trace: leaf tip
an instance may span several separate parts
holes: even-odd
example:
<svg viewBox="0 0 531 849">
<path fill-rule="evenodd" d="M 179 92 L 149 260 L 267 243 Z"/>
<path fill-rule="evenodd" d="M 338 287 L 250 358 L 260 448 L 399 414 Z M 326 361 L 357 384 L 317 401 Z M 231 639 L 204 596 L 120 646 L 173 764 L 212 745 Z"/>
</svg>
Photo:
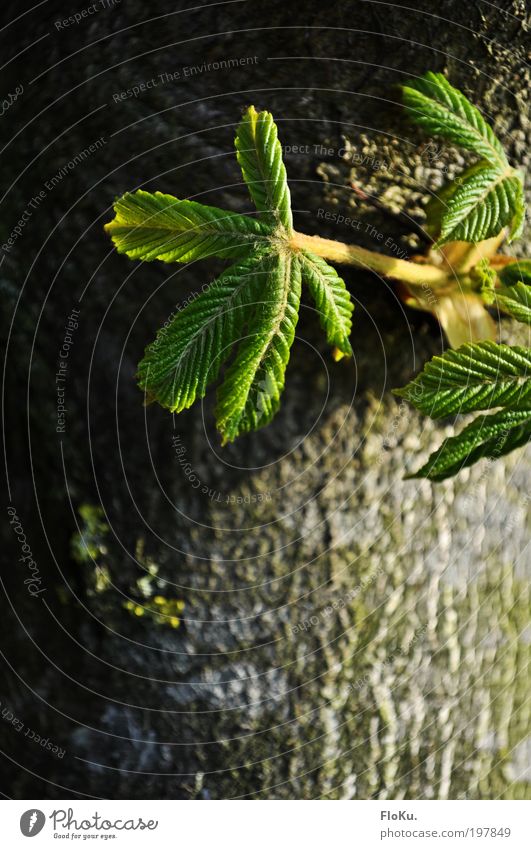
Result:
<svg viewBox="0 0 531 849">
<path fill-rule="evenodd" d="M 335 362 L 339 362 L 346 356 L 350 356 L 347 354 L 339 348 L 338 347 L 334 347 L 332 351 L 332 357 Z"/>
<path fill-rule="evenodd" d="M 398 397 L 405 398 L 403 399 L 409 400 L 409 396 L 407 387 L 401 387 L 397 388 L 393 388 L 391 391 L 392 394 Z"/>
<path fill-rule="evenodd" d="M 220 440 L 220 444 L 222 448 L 226 447 L 229 444 L 234 440 L 230 438 L 228 433 L 221 431 L 219 431 L 221 439 Z"/>
<path fill-rule="evenodd" d="M 253 104 L 252 104 L 244 108 L 242 115 L 243 121 L 248 120 L 255 123 L 260 113 Z"/>
</svg>

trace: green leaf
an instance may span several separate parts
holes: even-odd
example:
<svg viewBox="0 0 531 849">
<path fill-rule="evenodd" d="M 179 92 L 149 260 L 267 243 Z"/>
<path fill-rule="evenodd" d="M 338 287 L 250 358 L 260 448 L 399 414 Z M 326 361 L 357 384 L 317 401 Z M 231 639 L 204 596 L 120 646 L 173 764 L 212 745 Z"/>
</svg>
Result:
<svg viewBox="0 0 531 849">
<path fill-rule="evenodd" d="M 471 269 L 471 280 L 479 282 L 479 291 L 485 303 L 490 305 L 494 302 L 495 294 L 495 290 L 498 280 L 496 272 L 492 267 L 488 257 L 482 257 L 480 261 Z"/>
<path fill-rule="evenodd" d="M 459 187 L 459 182 L 451 180 L 444 184 L 440 190 L 435 194 L 431 196 L 425 208 L 426 219 L 425 226 L 426 231 L 435 241 L 440 236 L 442 224 L 442 219 L 447 209 L 452 197 Z M 460 181 L 466 180 L 469 168 L 461 174 Z M 472 168 L 476 168 L 475 164 Z"/>
<path fill-rule="evenodd" d="M 445 440 L 440 448 L 432 454 L 425 465 L 417 472 L 409 477 L 418 478 L 423 477 L 438 482 L 456 474 L 463 468 L 471 465 L 482 458 L 496 459 L 531 441 L 531 408 L 505 410 L 486 416 L 479 416 L 458 435 Z"/>
<path fill-rule="evenodd" d="M 518 321 L 531 325 L 531 286 L 527 286 L 521 281 L 510 286 L 502 288 L 494 292 L 495 304 L 502 310 L 514 317 Z"/>
<path fill-rule="evenodd" d="M 523 233 L 526 217 L 526 206 L 524 182 L 522 173 L 518 171 L 514 171 L 514 179 L 519 184 L 513 186 L 514 196 L 513 218 L 511 222 L 508 238 L 509 243 L 520 237 Z"/>
<path fill-rule="evenodd" d="M 289 234 L 293 227 L 290 196 L 284 163 L 282 157 L 282 148 L 277 135 L 277 128 L 271 114 L 267 111 L 257 112 L 253 106 L 249 106 L 237 131 L 235 142 L 238 160 L 252 199 L 259 211 L 265 213 L 268 220 L 276 224 L 280 223 Z"/>
<path fill-rule="evenodd" d="M 186 262 L 212 256 L 227 258 L 239 258 L 245 256 L 258 244 L 265 244 L 270 236 L 270 229 L 255 218 L 236 214 L 187 200 L 179 200 L 173 196 L 157 192 L 151 193 L 140 190 L 134 193 L 126 194 L 114 203 L 116 217 L 104 227 L 110 235 L 119 253 L 126 253 L 130 258 L 147 261 L 160 260 L 167 262 Z"/>
<path fill-rule="evenodd" d="M 261 302 L 256 307 L 248 325 L 248 336 L 241 343 L 235 360 L 228 370 L 225 379 L 218 393 L 216 416 L 218 427 L 222 435 L 224 444 L 243 434 L 268 424 L 278 409 L 281 392 L 284 387 L 285 373 L 295 332 L 301 295 L 301 272 L 299 258 L 288 251 L 268 256 L 268 275 L 261 291 Z"/>
<path fill-rule="evenodd" d="M 531 259 L 522 259 L 505 265 L 499 272 L 499 277 L 505 286 L 511 286 L 521 281 L 527 285 L 531 285 Z"/>
<path fill-rule="evenodd" d="M 433 418 L 501 406 L 520 406 L 531 401 L 531 349 L 499 344 L 489 341 L 472 344 L 466 344 L 455 350 L 448 350 L 444 355 L 435 357 L 425 365 L 423 371 L 405 387 L 394 391 L 395 394 L 406 399 L 422 412 Z"/>
<path fill-rule="evenodd" d="M 341 354 L 348 356 L 352 355 L 352 350 L 349 338 L 352 324 L 351 319 L 354 307 L 349 293 L 344 282 L 330 265 L 320 257 L 310 252 L 304 251 L 300 255 L 302 278 L 302 282 L 308 285 L 320 316 L 321 325 L 327 334 L 327 339 L 330 344 L 338 348 Z"/>
<path fill-rule="evenodd" d="M 453 241 L 478 242 L 495 236 L 506 226 L 510 226 L 509 241 L 520 234 L 523 220 L 522 216 L 524 207 L 523 187 L 520 179 L 512 169 L 503 171 L 483 161 L 467 171 L 466 177 L 461 179 L 453 192 L 447 197 L 446 208 L 442 213 L 440 234 L 437 244 Z"/>
<path fill-rule="evenodd" d="M 438 135 L 477 154 L 482 161 L 468 169 L 456 180 L 446 185 L 436 198 L 427 205 L 428 231 L 439 233 L 438 246 L 450 241 L 477 242 L 496 236 L 505 226 L 509 226 L 509 241 L 521 235 L 525 214 L 525 203 L 522 175 L 510 166 L 501 144 L 477 108 L 441 74 L 430 72 L 403 87 L 403 102 L 411 118 L 430 134 Z"/>
<path fill-rule="evenodd" d="M 139 385 L 146 393 L 149 400 L 155 400 L 173 412 L 178 412 L 191 406 L 196 399 L 204 396 L 208 385 L 217 378 L 221 365 L 229 356 L 233 345 L 240 341 L 246 321 L 246 310 L 251 308 L 258 298 L 268 271 L 265 257 L 258 255 L 228 269 L 182 311 L 178 313 L 168 325 L 160 329 L 155 340 L 146 350 L 145 355 L 139 366 Z"/>
<path fill-rule="evenodd" d="M 411 81 L 403 87 L 403 101 L 410 118 L 430 134 L 440 136 L 459 146 L 472 151 L 503 171 L 509 167 L 505 153 L 501 144 L 479 110 L 457 89 L 452 86 L 443 74 L 430 72 L 419 78 Z"/>
</svg>

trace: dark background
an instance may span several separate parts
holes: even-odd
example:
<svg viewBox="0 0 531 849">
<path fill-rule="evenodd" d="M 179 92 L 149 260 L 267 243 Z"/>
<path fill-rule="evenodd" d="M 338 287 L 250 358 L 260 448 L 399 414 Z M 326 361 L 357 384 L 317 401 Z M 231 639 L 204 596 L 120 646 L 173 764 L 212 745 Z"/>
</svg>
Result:
<svg viewBox="0 0 531 849">
<path fill-rule="evenodd" d="M 514 159 L 525 170 L 529 137 L 528 40 L 524 3 L 312 2 L 142 3 L 126 0 L 58 29 L 55 23 L 91 5 L 46 2 L 28 13 L 20 3 L 4 3 L 2 99 L 22 84 L 24 91 L 1 118 L 2 244 L 34 197 L 59 171 L 101 137 L 106 142 L 71 169 L 45 197 L 0 265 L 2 339 L 5 344 L 4 427 L 9 503 L 16 508 L 47 590 L 36 599 L 28 595 L 17 542 L 4 513 L 1 708 L 2 793 L 14 798 L 529 798 L 528 571 L 529 452 L 477 467 L 442 485 L 403 480 L 442 439 L 451 423 L 426 421 L 389 394 L 445 345 L 432 318 L 403 308 L 393 288 L 369 274 L 346 268 L 343 274 L 356 302 L 353 341 L 356 360 L 335 365 L 308 300 L 301 313 L 281 410 L 271 426 L 221 450 L 213 426 L 213 394 L 176 419 L 156 406 L 145 409 L 133 375 L 144 348 L 175 307 L 223 267 L 214 261 L 183 266 L 141 265 L 114 254 L 102 228 L 115 196 L 141 186 L 241 211 L 251 208 L 233 153 L 233 135 L 242 111 L 251 102 L 274 113 L 283 145 L 310 145 L 310 153 L 285 153 L 297 229 L 383 249 L 364 228 L 368 222 L 408 254 L 424 249 L 415 222 L 423 223 L 423 201 L 463 159 L 451 148 L 430 162 L 421 133 L 408 124 L 398 104 L 398 84 L 429 69 L 443 71 L 481 107 Z M 66 433 L 57 434 L 55 374 L 71 308 L 81 310 L 68 361 Z M 155 595 L 184 606 L 179 627 L 149 614 Z M 213 491 L 210 497 L 195 489 L 175 457 L 173 437 L 179 435 L 196 478 Z M 252 56 L 252 64 L 185 75 L 185 68 Z M 320 208 L 364 221 L 360 232 L 318 218 Z M 159 85 L 117 103 L 113 96 L 154 77 Z M 65 750 L 62 759 L 34 741 L 27 728 Z M 351 181 L 389 209 L 384 212 L 352 193 Z M 358 167 L 336 155 L 349 141 Z M 516 339 L 514 327 L 504 322 L 502 338 Z M 178 72 L 182 79 L 161 83 L 158 75 Z"/>
</svg>

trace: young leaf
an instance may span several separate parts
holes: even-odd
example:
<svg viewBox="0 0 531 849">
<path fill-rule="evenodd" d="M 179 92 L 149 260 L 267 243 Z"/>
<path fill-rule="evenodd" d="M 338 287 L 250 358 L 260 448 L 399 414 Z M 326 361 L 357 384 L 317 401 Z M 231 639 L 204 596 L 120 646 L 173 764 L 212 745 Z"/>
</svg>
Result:
<svg viewBox="0 0 531 849">
<path fill-rule="evenodd" d="M 105 226 L 119 253 L 126 253 L 130 258 L 147 261 L 160 260 L 167 262 L 186 262 L 212 256 L 227 258 L 239 258 L 247 255 L 256 245 L 265 243 L 270 235 L 270 228 L 255 218 L 232 213 L 213 207 L 186 200 L 179 200 L 173 196 L 157 192 L 153 194 L 139 189 L 136 193 L 126 194 L 114 203 L 116 217 Z"/>
<path fill-rule="evenodd" d="M 403 87 L 403 102 L 411 119 L 431 135 L 438 135 L 461 147 L 471 150 L 502 171 L 510 167 L 502 146 L 478 109 L 457 89 L 452 86 L 443 74 L 429 72 L 419 78 L 411 81 Z"/>
<path fill-rule="evenodd" d="M 301 271 L 298 256 L 289 252 L 283 252 L 267 257 L 268 275 L 261 291 L 261 303 L 257 305 L 248 324 L 248 336 L 241 343 L 235 360 L 230 367 L 219 390 L 216 414 L 217 424 L 225 443 L 233 440 L 238 436 L 268 424 L 278 409 L 280 396 L 284 387 L 285 373 L 295 333 L 301 294 Z"/>
<path fill-rule="evenodd" d="M 309 288 L 320 316 L 321 325 L 326 332 L 328 342 L 339 350 L 342 355 L 349 356 L 353 354 L 349 338 L 352 324 L 351 319 L 354 307 L 349 293 L 344 282 L 330 265 L 320 257 L 310 252 L 302 251 L 300 256 L 302 280 Z"/>
<path fill-rule="evenodd" d="M 436 244 L 440 245 L 450 241 L 479 242 L 495 236 L 506 226 L 510 227 L 508 242 L 519 235 L 523 224 L 524 203 L 522 181 L 513 170 L 503 171 L 485 162 L 481 162 L 468 172 L 466 179 L 462 180 L 448 199 L 446 209 L 442 214 L 440 236 Z"/>
<path fill-rule="evenodd" d="M 246 112 L 238 128 L 235 143 L 237 151 L 237 158 L 252 199 L 257 209 L 266 214 L 266 219 L 275 223 L 280 223 L 289 234 L 293 228 L 290 197 L 285 168 L 282 157 L 282 148 L 277 136 L 277 128 L 271 114 L 266 111 L 258 112 L 251 105 Z"/>
<path fill-rule="evenodd" d="M 505 286 L 511 286 L 521 281 L 523 283 L 527 285 L 531 285 L 531 259 L 522 259 L 505 265 L 499 272 L 499 277 Z"/>
<path fill-rule="evenodd" d="M 504 227 L 509 226 L 508 241 L 512 240 L 521 234 L 525 215 L 525 201 L 521 174 L 510 166 L 501 144 L 477 108 L 459 91 L 452 86 L 442 74 L 429 73 L 403 87 L 403 100 L 410 117 L 430 134 L 438 135 L 477 154 L 483 160 L 462 173 L 460 178 L 447 185 L 427 207 L 429 232 L 438 231 L 438 247 L 449 241 L 477 242 L 496 236 Z"/>
<path fill-rule="evenodd" d="M 531 325 L 531 287 L 519 282 L 514 284 L 495 291 L 494 296 L 496 305 L 502 310 L 514 317 L 518 321 Z"/>
<path fill-rule="evenodd" d="M 488 341 L 474 344 L 466 344 L 455 350 L 448 350 L 444 355 L 435 357 L 425 365 L 423 371 L 405 387 L 394 391 L 395 394 L 406 399 L 422 412 L 433 418 L 501 406 L 520 406 L 531 402 L 531 349 L 492 343 Z"/>
<path fill-rule="evenodd" d="M 471 280 L 479 282 L 479 292 L 485 304 L 491 305 L 494 301 L 495 296 L 494 291 L 498 281 L 496 272 L 491 265 L 488 257 L 484 256 L 471 270 Z"/>
<path fill-rule="evenodd" d="M 231 266 L 191 303 L 174 317 L 170 324 L 159 331 L 155 340 L 146 350 L 145 355 L 139 366 L 139 385 L 146 393 L 149 400 L 155 399 L 164 407 L 177 413 L 191 406 L 196 399 L 204 396 L 208 385 L 217 378 L 222 363 L 229 357 L 233 345 L 241 339 L 246 320 L 246 313 L 260 297 L 260 292 L 268 271 L 264 257 L 258 254 L 238 264 Z"/>
<path fill-rule="evenodd" d="M 471 169 L 467 169 L 461 175 L 459 182 L 452 180 L 447 181 L 437 193 L 431 196 L 425 207 L 426 222 L 424 226 L 428 234 L 436 241 L 440 236 L 442 224 L 442 219 L 447 209 L 452 197 L 458 189 L 461 182 L 466 180 L 468 173 Z M 475 169 L 476 165 L 471 167 Z"/>
<path fill-rule="evenodd" d="M 485 457 L 496 459 L 531 441 L 531 408 L 505 410 L 486 416 L 479 416 L 458 435 L 445 440 L 439 449 L 432 454 L 425 465 L 415 474 L 407 477 L 416 478 L 423 477 L 438 482 L 456 474 L 462 469 Z"/>
</svg>

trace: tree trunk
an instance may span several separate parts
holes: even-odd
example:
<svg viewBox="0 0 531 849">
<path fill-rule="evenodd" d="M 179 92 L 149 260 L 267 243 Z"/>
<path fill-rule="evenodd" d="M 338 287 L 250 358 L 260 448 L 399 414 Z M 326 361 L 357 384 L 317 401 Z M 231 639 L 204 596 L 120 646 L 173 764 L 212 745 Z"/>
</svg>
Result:
<svg viewBox="0 0 531 849">
<path fill-rule="evenodd" d="M 481 463 L 441 485 L 404 479 L 451 430 L 450 422 L 432 423 L 390 395 L 445 345 L 433 320 L 402 307 L 394 286 L 354 269 L 341 270 L 355 300 L 352 359 L 335 365 L 308 298 L 303 304 L 280 413 L 269 427 L 222 449 L 213 427 L 213 394 L 176 418 L 155 405 L 144 409 L 135 380 L 136 365 L 160 325 L 223 266 L 213 261 L 182 266 L 134 263 L 114 253 L 102 229 L 115 196 L 139 186 L 246 212 L 251 206 L 232 152 L 235 126 L 248 103 L 273 112 L 283 142 L 297 229 L 391 253 L 423 251 L 415 221 L 422 222 L 422 200 L 462 161 L 459 152 L 432 144 L 407 122 L 398 104 L 398 84 L 429 69 L 443 71 L 485 111 L 515 162 L 525 168 L 529 135 L 523 3 L 447 3 L 439 18 L 432 3 L 279 2 L 219 4 L 187 12 L 185 2 L 144 4 L 131 0 L 63 27 L 60 4 L 46 3 L 4 31 L 4 56 L 45 37 L 7 66 L 6 93 L 22 83 L 25 91 L 2 118 L 4 162 L 3 244 L 26 208 L 31 213 L 0 267 L 8 345 L 6 401 L 9 495 L 39 566 L 44 592 L 32 598 L 9 517 L 4 521 L 6 688 L 1 707 L 66 751 L 62 759 L 9 721 L 0 724 L 9 796 L 144 798 L 529 798 L 525 742 L 529 732 L 527 526 L 531 470 L 529 451 L 520 451 L 495 463 Z M 148 612 L 156 597 L 183 602 L 179 624 Z M 65 382 L 56 383 L 69 315 L 80 310 L 68 352 Z M 57 385 L 66 386 L 65 433 L 57 432 Z M 351 191 L 351 182 L 390 209 L 389 215 Z M 500 328 L 504 339 L 518 338 L 508 321 Z M 10 2 L 9 20 L 21 12 Z"/>
</svg>

